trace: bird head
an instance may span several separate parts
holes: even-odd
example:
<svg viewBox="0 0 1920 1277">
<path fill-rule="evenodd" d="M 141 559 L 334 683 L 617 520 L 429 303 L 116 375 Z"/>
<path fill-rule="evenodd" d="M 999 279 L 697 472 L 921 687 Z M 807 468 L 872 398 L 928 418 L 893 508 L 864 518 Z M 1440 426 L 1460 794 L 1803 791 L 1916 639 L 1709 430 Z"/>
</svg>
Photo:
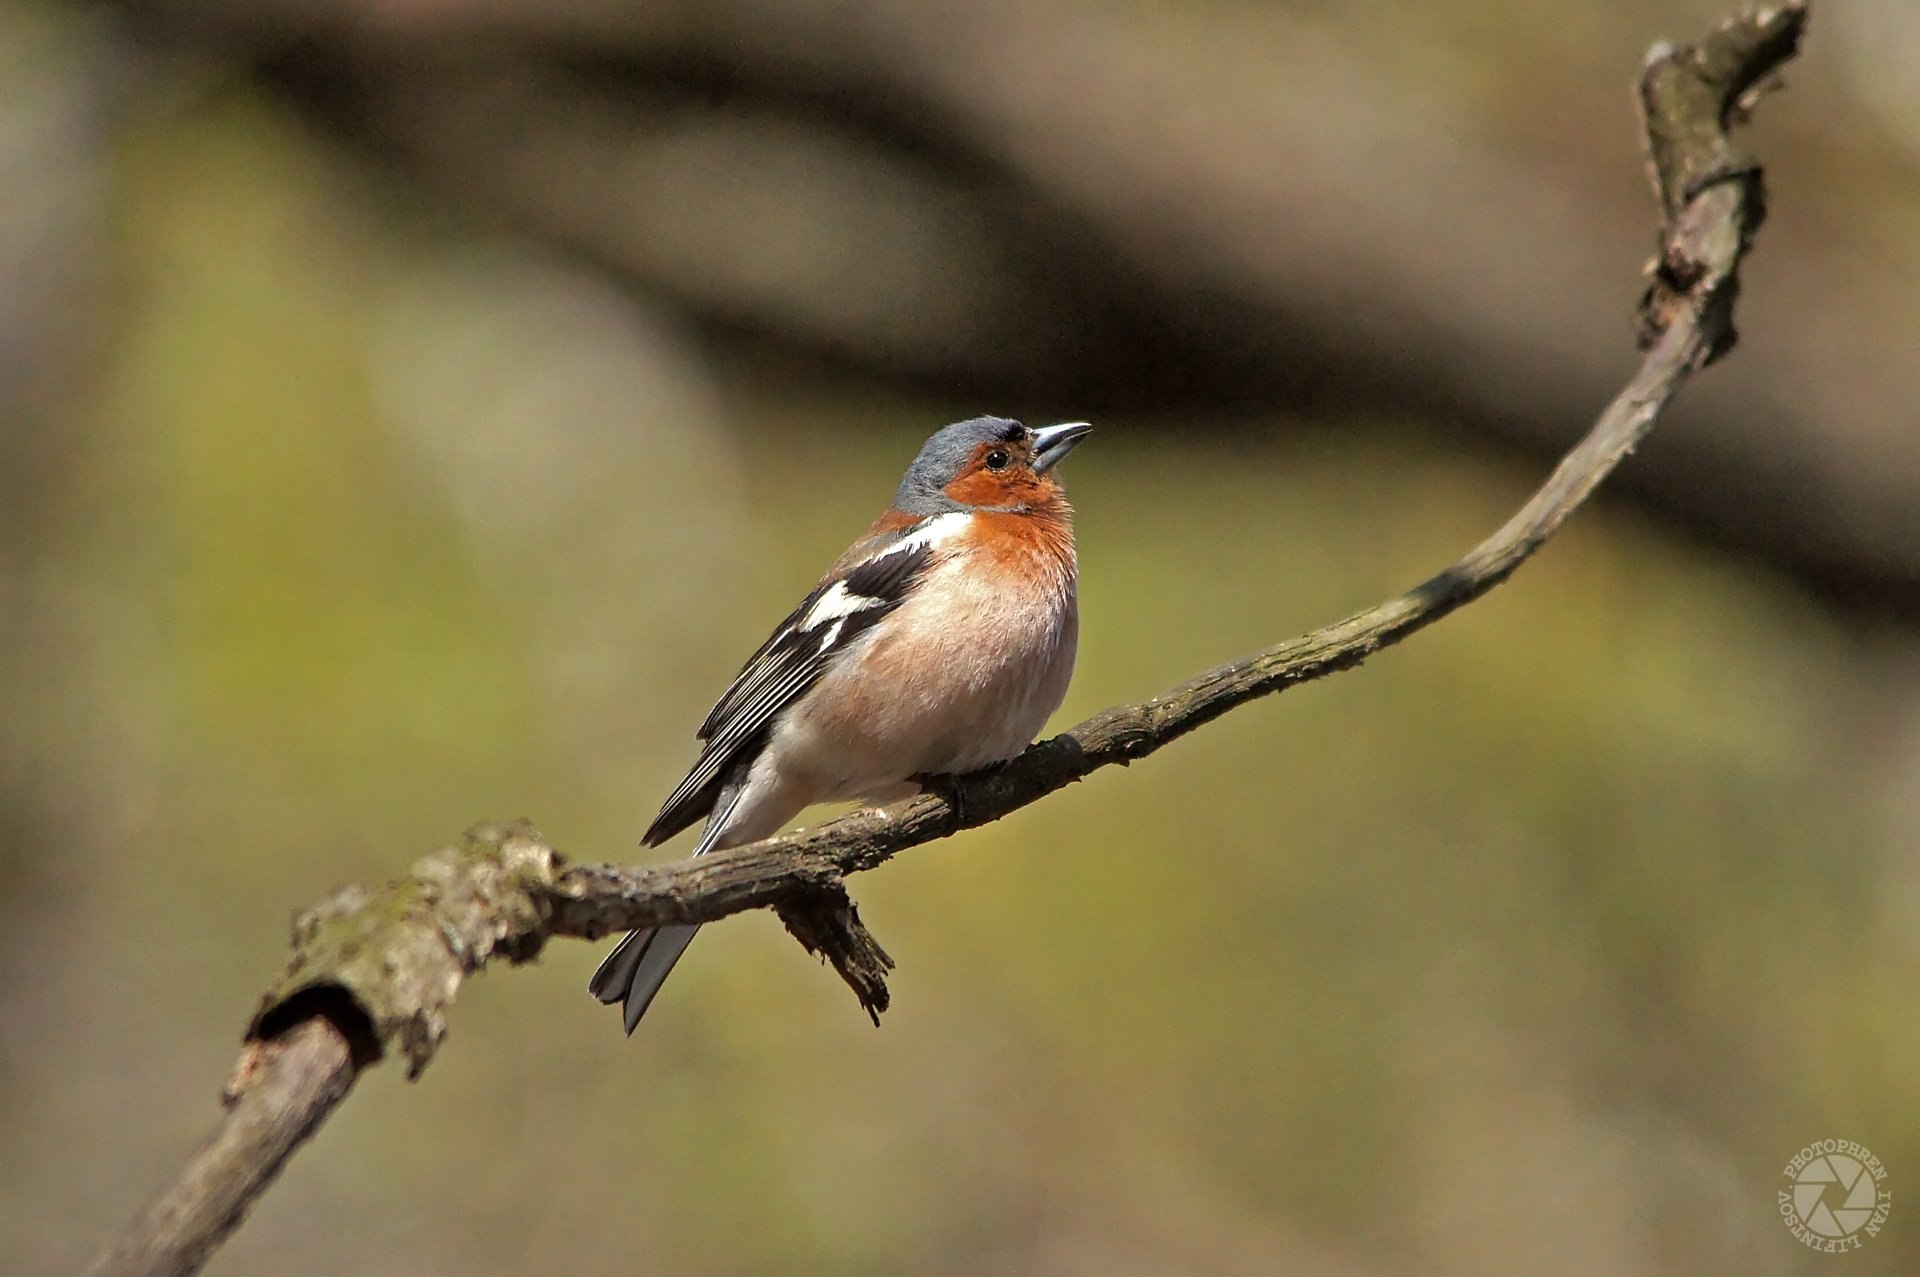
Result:
<svg viewBox="0 0 1920 1277">
<path fill-rule="evenodd" d="M 1087 422 L 1072 422 L 1033 429 L 1007 418 L 981 417 L 946 426 L 927 441 L 904 477 L 894 504 L 897 510 L 918 516 L 962 510 L 1024 511 L 1059 502 L 1063 488 L 1053 468 L 1093 429 Z"/>
</svg>

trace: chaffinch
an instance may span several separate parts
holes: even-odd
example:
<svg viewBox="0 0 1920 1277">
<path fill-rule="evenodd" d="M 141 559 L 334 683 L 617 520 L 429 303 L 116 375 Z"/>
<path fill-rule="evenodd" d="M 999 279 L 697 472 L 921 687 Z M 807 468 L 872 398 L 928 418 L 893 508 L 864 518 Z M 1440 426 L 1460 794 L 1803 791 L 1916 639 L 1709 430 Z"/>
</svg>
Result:
<svg viewBox="0 0 1920 1277">
<path fill-rule="evenodd" d="M 1054 467 L 1092 430 L 1086 422 L 1032 429 L 1005 418 L 979 417 L 934 433 L 908 469 L 888 510 L 849 548 L 744 666 L 699 728 L 703 751 L 643 836 L 644 845 L 657 845 L 706 817 L 695 855 L 767 838 L 811 804 L 848 800 L 882 804 L 919 792 L 919 778 L 967 773 L 1011 759 L 1026 747 L 1065 697 L 1077 646 L 1076 562 L 1068 503 Z M 632 1032 L 698 927 L 671 925 L 631 932 L 604 960 L 588 986 L 602 1003 L 623 1002 L 626 1030 Z"/>
</svg>

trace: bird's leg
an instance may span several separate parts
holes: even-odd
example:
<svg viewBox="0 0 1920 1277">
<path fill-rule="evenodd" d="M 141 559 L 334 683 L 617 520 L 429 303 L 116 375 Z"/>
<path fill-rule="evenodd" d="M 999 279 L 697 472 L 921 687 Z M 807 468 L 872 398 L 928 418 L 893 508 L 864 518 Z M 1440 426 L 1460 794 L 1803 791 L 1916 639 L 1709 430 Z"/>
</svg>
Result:
<svg viewBox="0 0 1920 1277">
<path fill-rule="evenodd" d="M 957 823 L 964 824 L 965 804 L 963 794 L 963 777 L 959 774 L 940 773 L 936 774 L 923 774 L 912 778 L 920 787 L 922 792 L 934 794 L 945 800 L 955 813 Z"/>
<path fill-rule="evenodd" d="M 944 799 L 954 811 L 956 823 L 964 827 L 968 822 L 968 806 L 965 793 L 971 783 L 990 776 L 1005 768 L 1009 760 L 1003 760 L 966 773 L 925 774 L 912 778 L 924 791 L 936 794 Z"/>
</svg>

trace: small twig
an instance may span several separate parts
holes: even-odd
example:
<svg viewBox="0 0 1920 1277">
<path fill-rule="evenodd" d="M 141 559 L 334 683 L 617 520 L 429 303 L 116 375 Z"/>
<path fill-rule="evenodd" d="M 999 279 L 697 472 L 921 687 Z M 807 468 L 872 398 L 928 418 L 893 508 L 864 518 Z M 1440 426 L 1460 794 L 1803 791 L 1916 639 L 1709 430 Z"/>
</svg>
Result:
<svg viewBox="0 0 1920 1277">
<path fill-rule="evenodd" d="M 444 1036 L 446 1009 L 464 977 L 495 956 L 526 961 L 552 936 L 594 937 L 647 924 L 710 921 L 751 908 L 774 907 L 800 942 L 830 960 L 875 1018 L 888 1002 L 884 975 L 893 963 L 867 932 L 844 888 L 845 876 L 880 865 L 901 850 L 998 819 L 1102 767 L 1140 758 L 1246 702 L 1352 666 L 1478 597 L 1508 577 L 1576 510 L 1645 434 L 1688 375 L 1731 347 L 1737 268 L 1763 215 L 1759 165 L 1728 142 L 1725 129 L 1751 106 L 1752 91 L 1795 54 L 1806 17 L 1804 3 L 1794 3 L 1730 20 L 1694 46 L 1654 49 L 1639 85 L 1655 186 L 1665 217 L 1661 249 L 1642 308 L 1643 364 L 1582 441 L 1506 525 L 1452 566 L 1393 600 L 1209 672 L 1158 698 L 1107 710 L 995 771 L 880 811 L 856 813 L 814 830 L 653 869 L 569 866 L 527 824 L 478 827 L 462 846 L 430 855 L 410 877 L 375 892 L 351 887 L 301 918 L 293 963 L 256 1014 L 220 1127 L 175 1184 L 133 1221 L 91 1270 L 98 1275 L 192 1273 L 236 1225 L 285 1160 L 346 1094 L 360 1069 L 397 1051 L 417 1075 Z"/>
<path fill-rule="evenodd" d="M 798 893 L 775 907 L 786 929 L 807 951 L 828 960 L 851 989 L 876 1028 L 890 1004 L 890 993 L 884 978 L 894 967 L 894 961 L 870 934 L 860 920 L 858 908 L 843 887 Z"/>
</svg>

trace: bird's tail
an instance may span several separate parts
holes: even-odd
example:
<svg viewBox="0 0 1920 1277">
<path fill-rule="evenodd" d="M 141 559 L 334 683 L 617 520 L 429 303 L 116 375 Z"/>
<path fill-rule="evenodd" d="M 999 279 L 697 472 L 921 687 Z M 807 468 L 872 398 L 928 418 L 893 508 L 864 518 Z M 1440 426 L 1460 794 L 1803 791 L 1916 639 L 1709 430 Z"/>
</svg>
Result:
<svg viewBox="0 0 1920 1277">
<path fill-rule="evenodd" d="M 672 924 L 630 932 L 604 959 L 589 982 L 589 991 L 603 1004 L 623 1003 L 624 1025 L 630 1036 L 670 973 L 699 930 L 698 925 Z M 697 857 L 738 840 L 729 836 L 729 825 L 740 796 L 740 784 L 736 778 L 723 787 L 701 837 L 691 854 Z"/>
<path fill-rule="evenodd" d="M 589 984 L 591 993 L 606 1005 L 622 1001 L 626 1033 L 631 1034 L 679 959 L 700 929 L 697 925 L 674 924 L 631 932 L 618 944 L 597 969 Z"/>
</svg>

